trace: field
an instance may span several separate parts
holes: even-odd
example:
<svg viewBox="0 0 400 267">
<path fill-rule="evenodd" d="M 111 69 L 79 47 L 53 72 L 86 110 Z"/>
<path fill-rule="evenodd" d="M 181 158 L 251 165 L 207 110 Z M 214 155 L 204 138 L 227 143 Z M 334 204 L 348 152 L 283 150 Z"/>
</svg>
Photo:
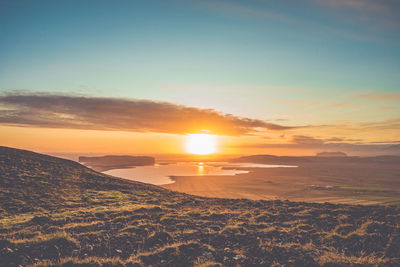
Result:
<svg viewBox="0 0 400 267">
<path fill-rule="evenodd" d="M 392 159 L 381 162 L 375 159 L 369 159 L 354 161 L 344 159 L 336 160 L 326 160 L 315 162 L 295 162 L 296 168 L 246 168 L 251 173 L 233 176 L 171 177 L 176 182 L 162 187 L 195 195 L 209 197 L 236 198 L 247 198 L 255 200 L 270 200 L 279 199 L 284 200 L 314 202 L 322 203 L 326 202 L 348 204 L 400 204 L 400 161 L 397 156 Z M 290 164 L 290 162 L 278 161 L 271 164 Z"/>
<path fill-rule="evenodd" d="M 230 266 L 400 266 L 400 206 L 373 206 L 306 203 L 302 202 L 205 198 L 171 191 L 155 186 L 114 178 L 94 171 L 75 162 L 15 149 L 0 147 L 0 266 Z"/>
</svg>

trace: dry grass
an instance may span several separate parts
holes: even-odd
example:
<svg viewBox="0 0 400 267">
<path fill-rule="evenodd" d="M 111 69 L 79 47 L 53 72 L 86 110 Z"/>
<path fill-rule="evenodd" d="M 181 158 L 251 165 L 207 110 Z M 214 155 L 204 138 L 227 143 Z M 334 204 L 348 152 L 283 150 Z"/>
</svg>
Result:
<svg viewBox="0 0 400 267">
<path fill-rule="evenodd" d="M 276 264 L 287 266 L 315 266 L 330 264 L 349 266 L 359 264 L 368 266 L 383 265 L 400 266 L 400 234 L 400 208 L 396 206 L 361 206 L 303 203 L 284 201 L 254 201 L 243 199 L 209 199 L 172 192 L 158 187 L 111 178 L 94 172 L 75 163 L 34 154 L 12 151 L 7 153 L 3 151 L 0 155 L 0 200 L 0 266 L 70 266 L 74 265 L 89 266 L 240 266 L 256 265 L 265 266 Z"/>
</svg>

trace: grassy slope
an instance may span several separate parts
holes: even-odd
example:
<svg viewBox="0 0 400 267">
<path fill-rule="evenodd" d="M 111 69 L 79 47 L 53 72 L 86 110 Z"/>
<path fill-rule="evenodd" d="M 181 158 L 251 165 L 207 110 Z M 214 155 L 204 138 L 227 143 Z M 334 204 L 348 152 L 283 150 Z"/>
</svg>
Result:
<svg viewBox="0 0 400 267">
<path fill-rule="evenodd" d="M 59 265 L 68 266 L 72 264 L 146 266 L 189 266 L 194 265 L 251 266 L 281 264 L 288 266 L 315 266 L 334 263 L 346 266 L 353 264 L 400 266 L 400 208 L 393 206 L 352 206 L 328 204 L 218 199 L 209 199 L 172 192 L 159 187 L 113 178 L 93 171 L 75 162 L 15 149 L 0 147 L 0 266 L 25 265 Z"/>
</svg>

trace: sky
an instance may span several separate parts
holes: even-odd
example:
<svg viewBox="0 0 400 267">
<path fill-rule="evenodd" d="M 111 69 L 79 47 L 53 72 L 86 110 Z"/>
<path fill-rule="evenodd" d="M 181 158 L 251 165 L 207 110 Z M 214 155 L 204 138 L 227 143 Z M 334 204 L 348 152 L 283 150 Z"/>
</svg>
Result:
<svg viewBox="0 0 400 267">
<path fill-rule="evenodd" d="M 313 0 L 291 1 L 258 0 L 248 1 L 192 0 L 180 1 L 88 1 L 22 1 L 0 0 L 0 144 L 43 152 L 152 154 L 165 153 L 185 153 L 184 144 L 187 134 L 205 132 L 218 135 L 218 154 L 237 154 L 311 155 L 323 151 L 342 151 L 352 155 L 400 154 L 400 2 L 395 0 Z"/>
</svg>

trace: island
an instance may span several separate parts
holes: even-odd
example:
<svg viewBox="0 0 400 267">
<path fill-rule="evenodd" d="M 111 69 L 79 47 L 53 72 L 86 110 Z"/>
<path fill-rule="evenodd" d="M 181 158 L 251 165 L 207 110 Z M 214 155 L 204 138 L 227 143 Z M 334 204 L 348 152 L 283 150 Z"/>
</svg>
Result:
<svg viewBox="0 0 400 267">
<path fill-rule="evenodd" d="M 103 172 L 108 170 L 115 169 L 126 168 L 140 166 L 146 166 L 155 164 L 155 158 L 148 156 L 139 156 L 117 155 L 108 155 L 104 156 L 92 157 L 80 156 L 78 161 L 83 164 L 97 171 Z"/>
</svg>

